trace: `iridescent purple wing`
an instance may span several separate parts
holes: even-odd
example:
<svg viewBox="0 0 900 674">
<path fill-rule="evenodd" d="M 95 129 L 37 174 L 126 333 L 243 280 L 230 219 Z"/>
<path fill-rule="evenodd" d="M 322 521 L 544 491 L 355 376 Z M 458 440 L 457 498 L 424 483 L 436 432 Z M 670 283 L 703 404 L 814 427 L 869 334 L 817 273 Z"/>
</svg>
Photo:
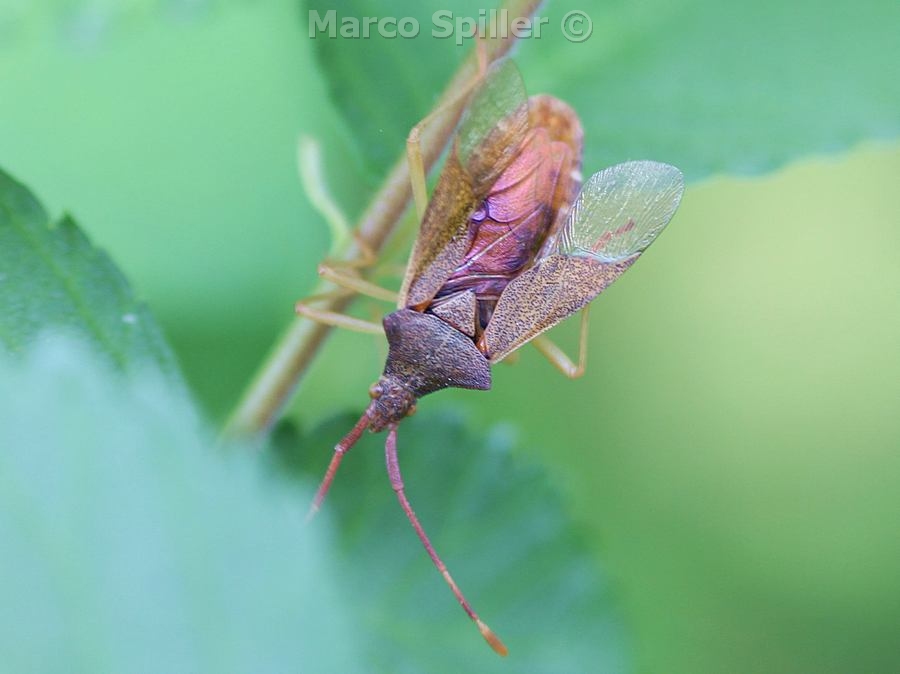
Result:
<svg viewBox="0 0 900 674">
<path fill-rule="evenodd" d="M 458 129 L 454 144 L 428 205 L 408 265 L 399 300 L 399 307 L 425 307 L 453 272 L 468 250 L 474 233 L 468 218 L 486 196 L 493 183 L 514 158 L 528 129 L 528 105 L 523 82 L 515 64 L 510 61 L 500 61 L 491 66 L 483 81 L 475 91 Z"/>
<path fill-rule="evenodd" d="M 480 341 L 480 347 L 492 362 L 497 362 L 513 351 L 585 306 L 630 267 L 666 226 L 677 208 L 683 192 L 683 176 L 674 166 L 652 161 L 637 161 L 620 164 L 601 171 L 587 181 L 570 211 L 567 222 L 555 236 L 545 244 L 541 257 L 534 266 L 509 283 L 501 296 L 491 319 Z"/>
</svg>

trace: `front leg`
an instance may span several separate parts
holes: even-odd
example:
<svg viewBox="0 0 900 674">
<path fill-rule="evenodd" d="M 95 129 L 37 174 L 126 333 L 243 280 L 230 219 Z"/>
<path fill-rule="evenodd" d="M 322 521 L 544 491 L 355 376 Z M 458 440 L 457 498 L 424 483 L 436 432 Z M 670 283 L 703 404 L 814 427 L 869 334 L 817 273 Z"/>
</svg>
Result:
<svg viewBox="0 0 900 674">
<path fill-rule="evenodd" d="M 318 272 L 321 277 L 344 289 L 376 299 L 382 300 L 396 304 L 398 300 L 398 296 L 396 292 L 384 288 L 360 277 L 354 268 L 343 268 L 327 261 L 319 264 Z"/>
<path fill-rule="evenodd" d="M 476 42 L 476 52 L 478 67 L 478 72 L 471 82 L 448 101 L 436 108 L 412 128 L 407 139 L 407 162 L 409 166 L 410 181 L 415 204 L 418 221 L 422 222 L 428 201 L 426 182 L 426 174 L 421 146 L 421 136 L 424 128 L 436 118 L 457 106 L 469 96 L 474 89 L 482 80 L 487 70 L 488 64 L 487 48 L 483 38 L 479 38 Z"/>
<path fill-rule="evenodd" d="M 351 331 L 372 334 L 383 334 L 383 328 L 380 324 L 353 317 L 348 315 L 321 309 L 312 306 L 312 302 L 353 294 L 344 290 L 339 290 L 332 293 L 312 296 L 296 303 L 295 308 L 296 313 L 318 323 L 334 327 L 343 328 Z"/>
</svg>

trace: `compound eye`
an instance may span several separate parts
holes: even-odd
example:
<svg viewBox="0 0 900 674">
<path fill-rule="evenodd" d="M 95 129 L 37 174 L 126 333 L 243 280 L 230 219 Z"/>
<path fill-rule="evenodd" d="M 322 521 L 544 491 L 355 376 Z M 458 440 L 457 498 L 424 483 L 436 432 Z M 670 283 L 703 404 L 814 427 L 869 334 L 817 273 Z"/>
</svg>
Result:
<svg viewBox="0 0 900 674">
<path fill-rule="evenodd" d="M 369 394 L 372 399 L 379 398 L 384 392 L 383 388 L 378 382 L 369 387 Z"/>
</svg>

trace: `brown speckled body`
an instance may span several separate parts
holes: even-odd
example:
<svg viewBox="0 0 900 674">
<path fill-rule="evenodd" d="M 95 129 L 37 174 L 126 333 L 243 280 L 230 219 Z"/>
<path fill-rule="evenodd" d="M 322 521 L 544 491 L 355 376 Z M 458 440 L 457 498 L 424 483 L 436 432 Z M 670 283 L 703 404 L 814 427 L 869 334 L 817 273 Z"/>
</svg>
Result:
<svg viewBox="0 0 900 674">
<path fill-rule="evenodd" d="M 463 163 L 458 146 L 454 146 L 426 211 L 401 294 L 401 309 L 385 317 L 384 325 L 390 348 L 383 376 L 373 385 L 370 428 L 377 431 L 409 414 L 420 396 L 448 386 L 479 389 L 490 389 L 490 352 L 484 349 L 483 332 L 490 325 L 496 304 L 509 284 L 531 265 L 551 234 L 560 226 L 579 188 L 582 133 L 578 118 L 568 105 L 550 96 L 535 96 L 498 123 Z"/>
<path fill-rule="evenodd" d="M 371 390 L 373 401 L 370 416 L 370 429 L 378 431 L 409 414 L 419 397 L 446 387 L 455 387 L 486 390 L 490 388 L 491 378 L 489 363 L 470 338 L 435 316 L 406 309 L 401 309 L 386 316 L 383 322 L 389 345 L 389 353 L 383 375 Z"/>
</svg>

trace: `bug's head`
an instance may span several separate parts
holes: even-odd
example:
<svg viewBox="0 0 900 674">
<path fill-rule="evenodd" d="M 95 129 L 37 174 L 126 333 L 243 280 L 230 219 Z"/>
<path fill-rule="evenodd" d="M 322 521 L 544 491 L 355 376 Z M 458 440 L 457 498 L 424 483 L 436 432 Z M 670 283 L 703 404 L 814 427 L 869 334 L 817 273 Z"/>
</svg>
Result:
<svg viewBox="0 0 900 674">
<path fill-rule="evenodd" d="M 386 428 L 389 424 L 398 422 L 404 418 L 413 414 L 416 408 L 416 397 L 408 388 L 404 386 L 394 377 L 382 375 L 377 382 L 370 387 L 369 394 L 372 399 L 368 412 L 369 418 L 369 428 L 374 432 L 378 432 Z"/>
</svg>

